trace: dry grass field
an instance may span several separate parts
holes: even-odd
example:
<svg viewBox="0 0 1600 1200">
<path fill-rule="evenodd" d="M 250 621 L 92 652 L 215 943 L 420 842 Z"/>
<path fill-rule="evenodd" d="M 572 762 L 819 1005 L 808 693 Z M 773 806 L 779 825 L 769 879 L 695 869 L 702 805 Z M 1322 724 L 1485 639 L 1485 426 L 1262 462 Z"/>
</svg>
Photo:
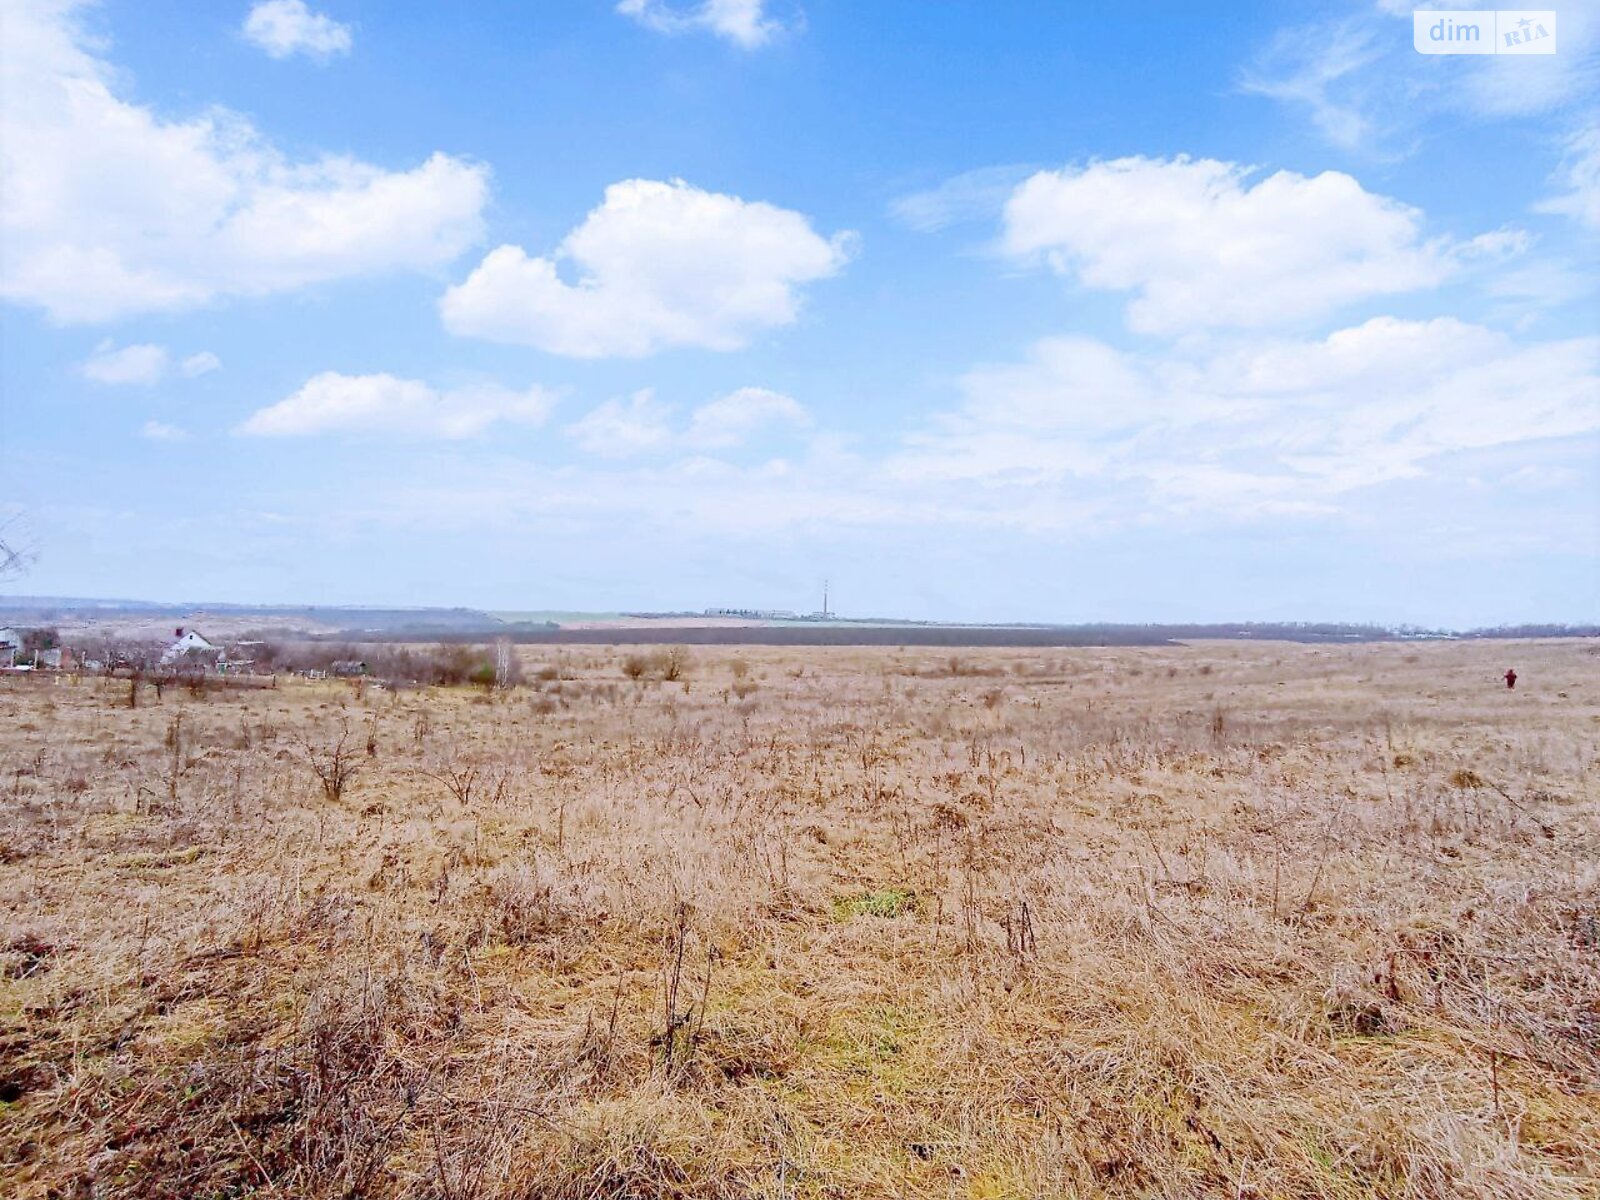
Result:
<svg viewBox="0 0 1600 1200">
<path fill-rule="evenodd" d="M 502 694 L 282 680 L 275 689 L 199 696 L 170 688 L 129 708 L 125 680 L 0 680 L 0 1193 L 15 1197 L 1148 1197 L 1572 1197 L 1600 1195 L 1600 645 L 1552 642 L 1310 646 L 1230 643 L 1153 649 L 996 651 L 693 649 L 670 681 L 657 660 L 631 680 L 624 650 L 580 647 L 527 653 L 527 685 Z"/>
</svg>

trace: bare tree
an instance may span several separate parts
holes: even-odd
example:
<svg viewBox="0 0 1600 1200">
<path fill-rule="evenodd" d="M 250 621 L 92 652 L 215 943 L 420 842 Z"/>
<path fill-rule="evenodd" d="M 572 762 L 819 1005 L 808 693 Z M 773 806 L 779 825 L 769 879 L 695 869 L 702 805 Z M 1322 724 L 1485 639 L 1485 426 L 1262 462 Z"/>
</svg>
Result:
<svg viewBox="0 0 1600 1200">
<path fill-rule="evenodd" d="M 162 659 L 163 647 L 155 642 L 106 640 L 97 650 L 106 676 L 124 677 L 130 682 L 127 703 L 130 708 L 138 708 L 140 689 L 147 682 L 155 687 L 158 701 L 165 684 L 170 682 Z"/>
<path fill-rule="evenodd" d="M 0 581 L 15 579 L 25 574 L 37 558 L 37 549 L 20 511 L 0 519 Z"/>
</svg>

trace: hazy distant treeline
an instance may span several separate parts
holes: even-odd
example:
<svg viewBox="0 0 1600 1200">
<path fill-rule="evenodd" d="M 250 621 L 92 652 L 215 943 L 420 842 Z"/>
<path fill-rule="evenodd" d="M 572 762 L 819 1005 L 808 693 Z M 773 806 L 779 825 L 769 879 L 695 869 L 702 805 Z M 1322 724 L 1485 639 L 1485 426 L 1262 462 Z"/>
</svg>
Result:
<svg viewBox="0 0 1600 1200">
<path fill-rule="evenodd" d="M 916 624 L 854 624 L 842 621 L 835 623 L 802 623 L 755 626 L 643 625 L 624 627 L 508 631 L 506 636 L 519 644 L 593 644 L 616 645 L 654 644 L 816 646 L 878 645 L 990 647 L 1156 646 L 1201 639 L 1236 639 L 1347 643 L 1392 640 L 1400 636 L 1394 631 L 1375 626 L 1313 623 L 1291 624 L 1138 625 L 1131 624 L 988 626 Z M 442 642 L 469 641 L 470 634 L 436 636 Z M 397 633 L 373 639 L 402 641 L 406 635 Z"/>
</svg>

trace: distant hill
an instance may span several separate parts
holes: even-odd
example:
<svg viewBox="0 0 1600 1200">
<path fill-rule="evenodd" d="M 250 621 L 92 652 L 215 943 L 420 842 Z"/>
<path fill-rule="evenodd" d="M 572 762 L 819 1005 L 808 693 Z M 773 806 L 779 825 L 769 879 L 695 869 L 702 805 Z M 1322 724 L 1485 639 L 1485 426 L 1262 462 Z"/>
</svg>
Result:
<svg viewBox="0 0 1600 1200">
<path fill-rule="evenodd" d="M 200 626 L 220 622 L 231 628 L 244 628 L 256 620 L 281 633 L 372 635 L 476 633 L 482 635 L 505 629 L 505 624 L 486 613 L 468 608 L 409 608 L 297 605 L 254 605 L 26 596 L 0 597 L 0 623 L 24 625 L 53 625 L 77 628 L 102 627 L 108 633 L 125 626 L 156 623 Z"/>
<path fill-rule="evenodd" d="M 254 605 L 36 596 L 0 596 L 0 625 L 57 626 L 63 631 L 122 637 L 170 625 L 212 629 L 227 637 L 254 631 L 275 638 L 303 637 L 316 640 L 467 642 L 503 637 L 526 643 L 646 644 L 651 643 L 785 645 L 1059 646 L 1157 645 L 1200 640 L 1244 640 L 1339 644 L 1414 640 L 1600 637 L 1600 625 L 1530 624 L 1458 631 L 1325 622 L 1240 622 L 1161 624 L 940 623 L 889 618 L 821 620 L 806 618 L 738 622 L 683 613 L 488 612 L 465 607 L 431 608 L 299 605 Z"/>
</svg>

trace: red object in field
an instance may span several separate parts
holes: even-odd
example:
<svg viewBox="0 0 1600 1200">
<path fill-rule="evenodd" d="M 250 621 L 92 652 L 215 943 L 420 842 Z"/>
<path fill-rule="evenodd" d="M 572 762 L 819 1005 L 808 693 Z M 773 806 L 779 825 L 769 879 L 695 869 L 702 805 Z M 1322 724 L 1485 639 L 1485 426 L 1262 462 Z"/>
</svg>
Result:
<svg viewBox="0 0 1600 1200">
<path fill-rule="evenodd" d="M 1514 669 L 1508 669 L 1504 677 L 1508 689 L 1514 689 L 1517 677 L 1517 675 Z"/>
</svg>

